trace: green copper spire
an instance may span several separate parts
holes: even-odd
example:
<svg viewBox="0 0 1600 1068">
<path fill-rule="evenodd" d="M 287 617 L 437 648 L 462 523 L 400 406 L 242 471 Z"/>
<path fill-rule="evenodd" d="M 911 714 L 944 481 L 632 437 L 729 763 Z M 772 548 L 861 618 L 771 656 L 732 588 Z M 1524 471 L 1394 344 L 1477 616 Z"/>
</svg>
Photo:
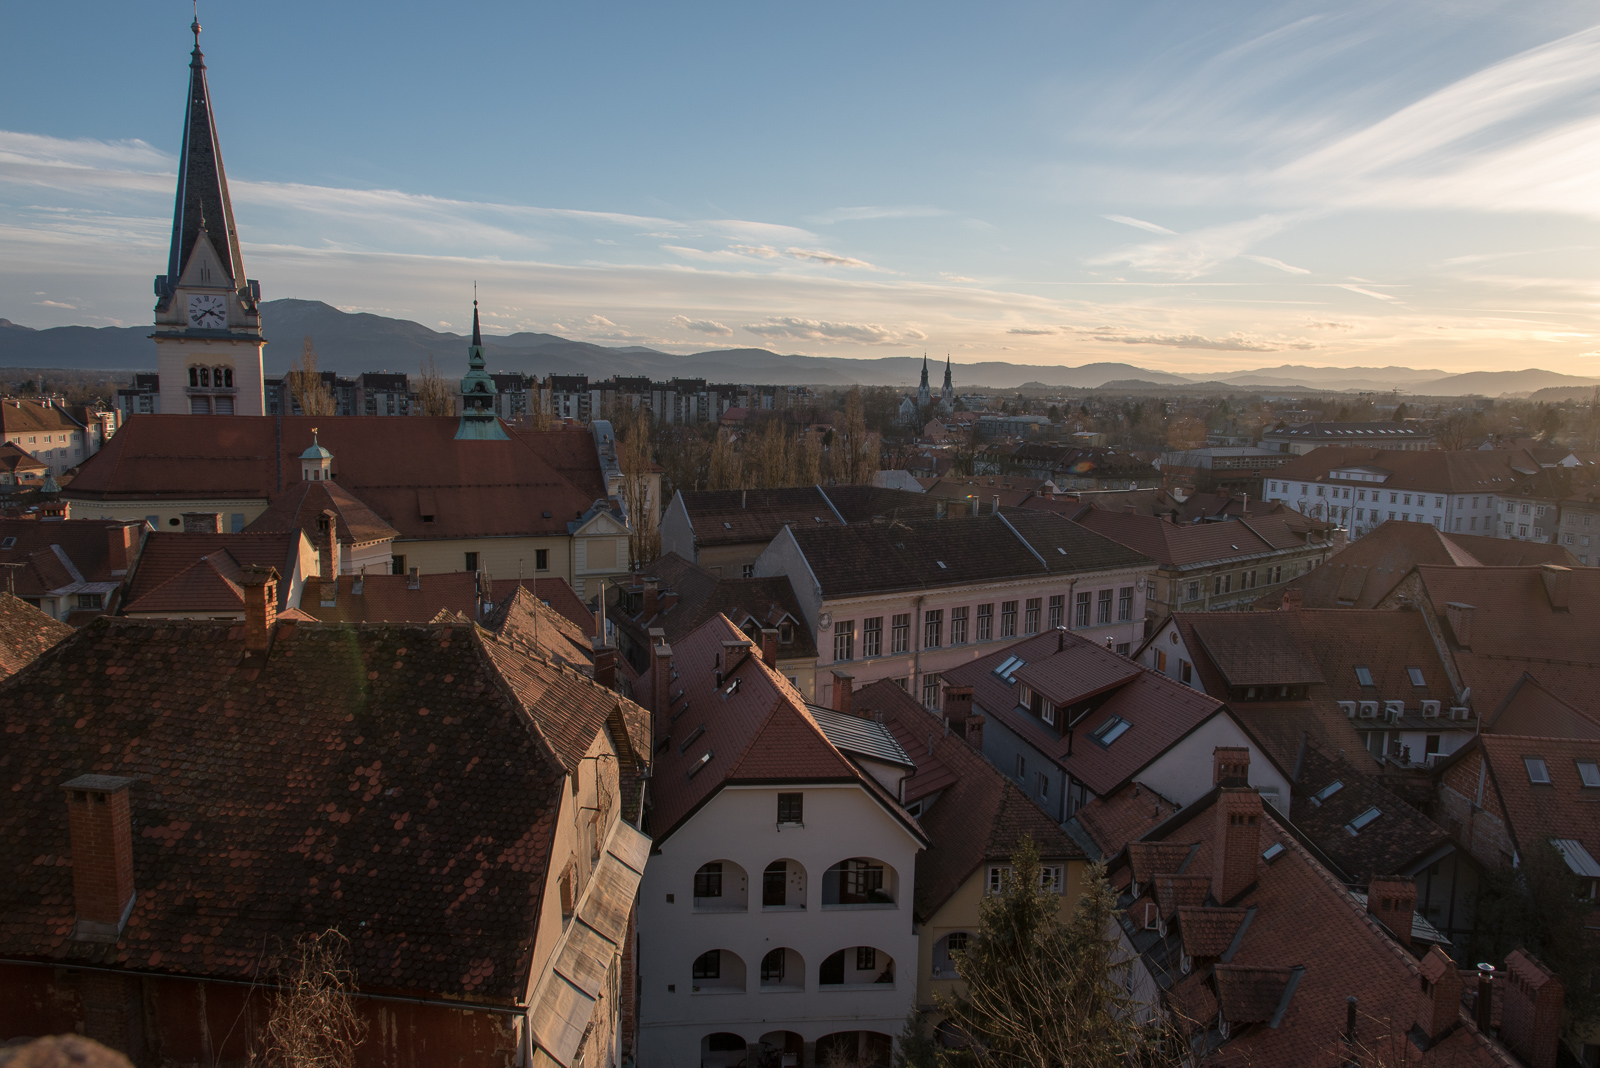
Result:
<svg viewBox="0 0 1600 1068">
<path fill-rule="evenodd" d="M 463 404 L 456 439 L 509 440 L 506 431 L 494 412 L 494 401 L 497 391 L 492 378 L 486 373 L 484 352 L 482 344 L 477 300 L 475 298 L 472 339 L 469 349 L 469 371 L 461 381 Z"/>
</svg>

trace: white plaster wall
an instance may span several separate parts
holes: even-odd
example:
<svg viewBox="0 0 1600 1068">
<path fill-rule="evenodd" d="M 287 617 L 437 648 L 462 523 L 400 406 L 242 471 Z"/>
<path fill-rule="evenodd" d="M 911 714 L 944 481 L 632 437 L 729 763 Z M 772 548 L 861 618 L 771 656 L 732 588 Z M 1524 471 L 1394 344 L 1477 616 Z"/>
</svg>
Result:
<svg viewBox="0 0 1600 1068">
<path fill-rule="evenodd" d="M 1250 749 L 1249 784 L 1262 790 L 1278 790 L 1277 806 L 1285 816 L 1289 815 L 1290 785 L 1286 777 L 1273 766 L 1264 752 L 1252 743 L 1230 714 L 1223 710 L 1215 715 L 1140 771 L 1134 778 L 1181 805 L 1190 805 L 1213 787 L 1213 752 L 1216 747 L 1241 747 Z"/>
<path fill-rule="evenodd" d="M 870 1030 L 897 1037 L 915 997 L 917 945 L 911 908 L 917 840 L 858 785 L 783 787 L 804 792 L 804 827 L 776 826 L 777 787 L 725 788 L 667 840 L 660 843 L 645 872 L 639 904 L 640 1063 L 655 1068 L 699 1068 L 701 1038 L 716 1032 L 737 1033 L 753 1044 L 765 1033 L 782 1030 L 798 1032 L 807 1043 L 838 1031 Z M 896 906 L 821 907 L 824 872 L 839 861 L 859 856 L 881 860 L 896 871 Z M 819 989 L 818 972 L 823 960 L 837 950 L 870 945 L 894 960 L 896 981 L 891 985 Z M 692 879 L 699 866 L 713 860 L 733 861 L 749 875 L 749 904 L 744 912 L 695 910 Z M 735 952 L 743 960 L 747 984 L 744 993 L 691 993 L 694 958 L 712 948 Z M 807 872 L 805 910 L 761 910 L 761 873 L 778 858 L 801 862 Z M 760 961 L 772 948 L 792 948 L 804 958 L 804 988 L 795 992 L 761 992 Z M 855 960 L 847 954 L 847 976 Z"/>
</svg>

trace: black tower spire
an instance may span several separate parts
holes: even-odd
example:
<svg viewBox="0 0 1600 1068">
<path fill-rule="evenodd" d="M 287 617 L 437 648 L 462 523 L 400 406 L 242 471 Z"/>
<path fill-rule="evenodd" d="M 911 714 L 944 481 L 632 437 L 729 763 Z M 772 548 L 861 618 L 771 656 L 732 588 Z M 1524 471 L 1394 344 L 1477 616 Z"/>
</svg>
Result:
<svg viewBox="0 0 1600 1068">
<path fill-rule="evenodd" d="M 199 45 L 200 25 L 196 19 L 190 27 L 195 39 L 191 60 L 184 135 L 180 160 L 172 237 L 166 285 L 173 286 L 186 265 L 201 230 L 205 228 L 235 288 L 242 288 L 246 282 L 208 89 L 204 59 Z"/>
</svg>

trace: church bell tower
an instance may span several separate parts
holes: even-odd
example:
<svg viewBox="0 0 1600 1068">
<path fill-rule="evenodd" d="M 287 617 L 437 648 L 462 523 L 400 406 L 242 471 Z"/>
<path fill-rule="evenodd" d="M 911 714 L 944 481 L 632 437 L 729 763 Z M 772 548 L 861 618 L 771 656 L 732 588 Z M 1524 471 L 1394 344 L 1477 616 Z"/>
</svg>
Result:
<svg viewBox="0 0 1600 1068">
<path fill-rule="evenodd" d="M 197 20 L 191 26 L 194 37 L 168 272 L 155 278 L 155 339 L 160 383 L 160 412 L 167 414 L 264 415 L 263 346 L 259 315 L 259 283 L 245 277 L 199 42 L 200 26 Z"/>
</svg>

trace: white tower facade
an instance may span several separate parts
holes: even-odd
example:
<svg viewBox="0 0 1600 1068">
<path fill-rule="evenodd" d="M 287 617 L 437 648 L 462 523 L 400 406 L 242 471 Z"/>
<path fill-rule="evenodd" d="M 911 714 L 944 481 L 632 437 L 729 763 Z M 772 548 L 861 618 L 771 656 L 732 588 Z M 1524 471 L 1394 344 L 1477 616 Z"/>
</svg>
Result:
<svg viewBox="0 0 1600 1068">
<path fill-rule="evenodd" d="M 245 276 L 209 95 L 202 52 L 199 47 L 199 23 L 190 27 L 195 36 L 168 272 L 156 278 L 155 339 L 160 383 L 160 411 L 173 414 L 264 415 L 263 346 L 259 314 L 260 284 Z"/>
</svg>

